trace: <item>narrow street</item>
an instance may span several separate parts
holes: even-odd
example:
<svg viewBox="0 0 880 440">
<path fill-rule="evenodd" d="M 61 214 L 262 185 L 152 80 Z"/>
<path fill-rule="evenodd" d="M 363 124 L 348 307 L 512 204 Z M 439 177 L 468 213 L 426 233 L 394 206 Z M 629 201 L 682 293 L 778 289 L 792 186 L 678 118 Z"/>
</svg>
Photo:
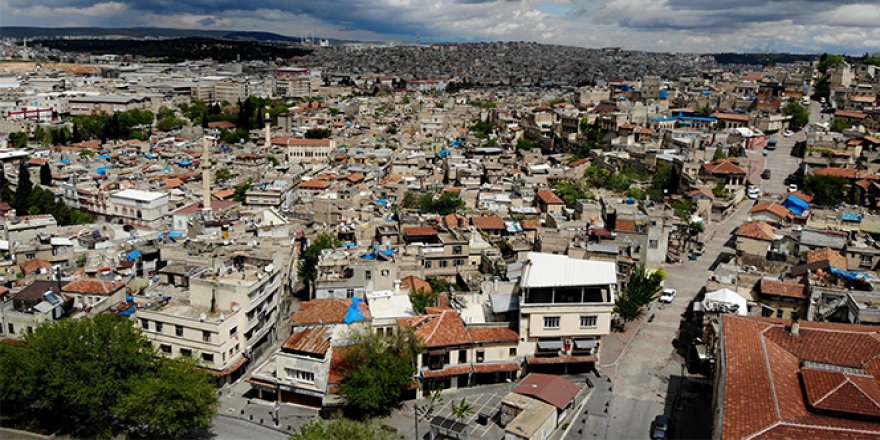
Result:
<svg viewBox="0 0 880 440">
<path fill-rule="evenodd" d="M 573 429 L 568 438 L 572 439 L 583 438 L 635 439 L 648 437 L 651 422 L 656 415 L 667 413 L 666 406 L 669 402 L 670 378 L 683 374 L 682 357 L 676 353 L 673 343 L 679 329 L 681 317 L 690 301 L 699 293 L 710 273 L 710 267 L 723 252 L 732 253 L 733 249 L 724 247 L 735 229 L 747 218 L 751 204 L 747 200 L 728 218 L 707 228 L 706 235 L 715 238 L 707 241 L 705 254 L 696 261 L 689 261 L 665 267 L 668 277 L 665 286 L 677 289 L 678 293 L 672 304 L 661 306 L 655 302 L 647 313 L 656 315 L 652 323 L 646 321 L 615 364 L 602 366 L 603 373 L 612 378 L 612 391 L 607 411 L 590 411 L 586 418 L 586 424 L 579 434 Z M 607 393 L 596 393 L 587 408 L 602 408 L 606 402 L 598 402 L 593 399 L 607 399 Z"/>
</svg>

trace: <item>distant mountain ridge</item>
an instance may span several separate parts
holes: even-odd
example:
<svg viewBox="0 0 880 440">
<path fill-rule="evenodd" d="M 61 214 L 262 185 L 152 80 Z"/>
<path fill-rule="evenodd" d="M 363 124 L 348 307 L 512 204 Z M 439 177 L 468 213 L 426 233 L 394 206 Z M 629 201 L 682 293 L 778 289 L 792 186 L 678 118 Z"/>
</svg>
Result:
<svg viewBox="0 0 880 440">
<path fill-rule="evenodd" d="M 281 42 L 292 43 L 299 43 L 301 38 L 283 35 L 270 32 L 258 31 L 205 30 L 150 27 L 105 28 L 101 27 L 36 27 L 14 26 L 1 26 L 0 31 L 0 38 L 20 38 L 37 39 L 71 37 L 126 37 L 135 39 L 142 38 L 166 38 L 203 37 L 242 41 Z M 342 40 L 329 39 L 331 44 L 341 42 Z"/>
</svg>

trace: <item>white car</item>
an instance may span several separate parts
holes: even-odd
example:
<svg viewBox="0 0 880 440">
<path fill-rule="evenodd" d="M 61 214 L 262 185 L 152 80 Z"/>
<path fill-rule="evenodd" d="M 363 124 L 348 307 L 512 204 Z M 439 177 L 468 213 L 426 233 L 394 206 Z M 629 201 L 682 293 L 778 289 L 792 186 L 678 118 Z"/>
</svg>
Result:
<svg viewBox="0 0 880 440">
<path fill-rule="evenodd" d="M 754 186 L 750 186 L 748 189 L 747 193 L 747 197 L 750 199 L 754 200 L 760 197 L 761 193 L 760 189 Z"/>
<path fill-rule="evenodd" d="M 677 293 L 677 289 L 673 289 L 669 288 L 671 289 L 664 289 L 660 297 L 659 298 L 659 302 L 666 303 L 672 303 L 672 302 L 675 297 Z"/>
<path fill-rule="evenodd" d="M 794 135 L 794 132 L 790 130 L 786 130 L 783 134 L 784 137 L 790 137 Z"/>
<path fill-rule="evenodd" d="M 795 184 L 789 184 L 788 188 L 788 192 L 793 193 L 798 191 L 798 186 Z"/>
</svg>

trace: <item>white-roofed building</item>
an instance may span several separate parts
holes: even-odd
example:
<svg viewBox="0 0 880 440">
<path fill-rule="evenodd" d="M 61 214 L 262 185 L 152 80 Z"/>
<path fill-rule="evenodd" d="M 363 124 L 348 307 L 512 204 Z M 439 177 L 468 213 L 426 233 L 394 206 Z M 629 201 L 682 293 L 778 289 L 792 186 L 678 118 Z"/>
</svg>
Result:
<svg viewBox="0 0 880 440">
<path fill-rule="evenodd" d="M 138 226 L 155 227 L 163 220 L 163 216 L 168 213 L 169 205 L 169 194 L 164 192 L 155 192 L 130 189 L 126 189 L 110 195 L 110 216 L 121 219 L 124 223 Z"/>
<path fill-rule="evenodd" d="M 616 265 L 611 262 L 575 259 L 563 255 L 529 252 L 524 263 L 519 283 L 520 291 L 520 340 L 519 352 L 525 356 L 530 371 L 545 370 L 590 369 L 597 359 L 601 337 L 610 333 L 613 309 L 616 297 L 617 278 Z"/>
</svg>

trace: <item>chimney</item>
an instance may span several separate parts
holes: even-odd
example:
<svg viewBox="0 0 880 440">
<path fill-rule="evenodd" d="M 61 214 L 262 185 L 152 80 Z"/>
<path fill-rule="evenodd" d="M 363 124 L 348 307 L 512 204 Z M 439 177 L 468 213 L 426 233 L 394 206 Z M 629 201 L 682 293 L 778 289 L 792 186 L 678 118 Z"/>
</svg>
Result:
<svg viewBox="0 0 880 440">
<path fill-rule="evenodd" d="M 210 175 L 210 153 L 212 140 L 209 136 L 205 136 L 203 143 L 202 166 L 203 202 L 203 206 L 202 210 L 206 217 L 210 216 L 212 209 Z"/>
<path fill-rule="evenodd" d="M 795 337 L 799 336 L 799 317 L 797 312 L 792 312 L 792 316 L 790 330 L 790 334 Z"/>
</svg>

